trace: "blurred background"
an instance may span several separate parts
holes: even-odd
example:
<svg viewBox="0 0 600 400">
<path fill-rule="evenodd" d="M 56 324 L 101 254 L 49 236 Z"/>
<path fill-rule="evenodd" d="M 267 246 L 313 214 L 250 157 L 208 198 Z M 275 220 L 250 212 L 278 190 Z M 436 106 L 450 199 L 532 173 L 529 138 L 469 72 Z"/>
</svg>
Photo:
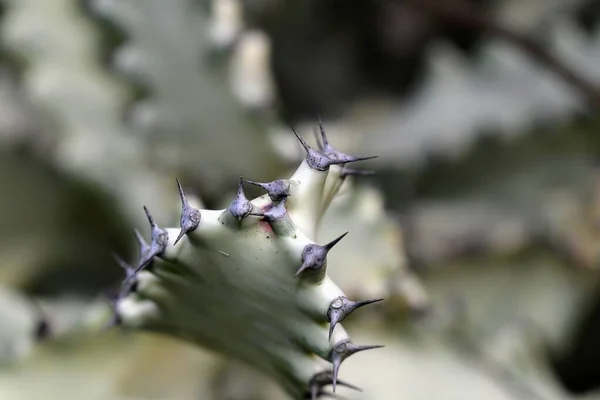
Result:
<svg viewBox="0 0 600 400">
<path fill-rule="evenodd" d="M 383 343 L 387 347 L 345 361 L 340 377 L 364 389 L 364 393 L 339 392 L 349 399 L 600 399 L 600 90 L 600 2 L 596 0 L 382 0 L 302 0 L 0 0 L 0 400 L 83 399 L 113 400 L 142 399 L 273 400 L 286 398 L 273 383 L 237 363 L 166 337 L 116 330 L 100 333 L 111 307 L 106 297 L 123 276 L 110 253 L 137 254 L 134 227 L 148 237 L 142 205 L 147 205 L 160 225 L 177 226 L 179 210 L 175 176 L 209 208 L 223 207 L 235 192 L 240 176 L 264 182 L 289 175 L 304 156 L 289 126 L 294 126 L 310 143 L 319 117 L 337 149 L 359 155 L 380 155 L 360 166 L 375 171 L 376 176 L 355 178 L 351 196 L 334 203 L 319 235 L 332 238 L 347 229 L 352 233 L 330 254 L 329 272 L 349 296 L 386 298 L 379 308 L 349 318 L 345 325 L 356 343 Z"/>
</svg>

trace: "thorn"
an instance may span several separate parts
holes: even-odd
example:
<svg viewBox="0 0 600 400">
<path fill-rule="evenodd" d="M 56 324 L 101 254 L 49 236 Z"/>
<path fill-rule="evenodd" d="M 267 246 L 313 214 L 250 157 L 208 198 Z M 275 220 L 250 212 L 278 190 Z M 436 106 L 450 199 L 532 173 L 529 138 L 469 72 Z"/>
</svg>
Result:
<svg viewBox="0 0 600 400">
<path fill-rule="evenodd" d="M 262 188 L 267 191 L 269 197 L 273 202 L 277 202 L 289 196 L 290 186 L 289 181 L 284 180 L 280 179 L 267 183 L 263 183 L 247 180 L 245 182 Z"/>
<path fill-rule="evenodd" d="M 315 141 L 317 144 L 319 151 L 323 152 L 323 146 L 320 140 L 319 135 L 317 128 L 314 128 L 313 131 L 313 133 L 315 137 Z"/>
<path fill-rule="evenodd" d="M 294 128 L 291 128 L 297 139 L 298 139 L 300 143 L 307 153 L 310 153 L 312 149 L 300 135 L 299 137 L 299 135 Z"/>
<path fill-rule="evenodd" d="M 51 336 L 53 330 L 51 326 L 50 320 L 47 312 L 43 309 L 38 301 L 32 299 L 32 304 L 35 309 L 39 319 L 36 324 L 34 331 L 34 337 L 36 341 L 41 342 L 47 339 Z"/>
<path fill-rule="evenodd" d="M 102 326 L 101 331 L 102 333 L 106 333 L 109 329 L 113 327 L 118 326 L 123 322 L 117 312 L 117 303 L 123 296 L 119 293 L 115 295 L 108 296 L 108 300 L 110 301 L 113 311 L 111 316 L 107 322 Z"/>
<path fill-rule="evenodd" d="M 153 229 L 158 226 L 157 225 L 154 220 L 151 214 L 146 206 L 143 206 L 144 211 L 147 217 L 149 223 L 151 227 L 151 229 Z"/>
<path fill-rule="evenodd" d="M 341 400 L 348 400 L 348 399 L 339 395 L 322 390 L 318 390 L 316 391 L 311 391 L 307 392 L 304 398 L 305 399 L 316 400 L 320 398 L 325 397 Z"/>
<path fill-rule="evenodd" d="M 135 292 L 137 289 L 137 280 L 135 279 L 136 273 L 134 268 L 127 263 L 117 254 L 113 252 L 112 255 L 117 264 L 125 270 L 126 276 L 123 282 L 124 287 L 122 291 L 115 296 L 115 295 L 110 296 L 111 300 L 113 297 L 114 299 L 121 298 L 127 295 L 127 294 Z"/>
<path fill-rule="evenodd" d="M 346 317 L 357 309 L 364 306 L 382 301 L 385 299 L 380 299 L 361 301 L 352 301 L 343 295 L 335 299 L 331 302 L 326 315 L 327 321 L 330 322 L 329 339 L 331 341 L 332 334 L 334 329 L 337 324 L 343 321 Z"/>
<path fill-rule="evenodd" d="M 322 390 L 328 385 L 333 384 L 333 373 L 330 371 L 323 371 L 313 375 L 309 382 L 309 386 L 310 396 L 311 400 L 316 399 L 322 395 L 327 393 Z M 362 392 L 360 388 L 340 380 L 336 383 L 347 388 Z"/>
<path fill-rule="evenodd" d="M 145 258 L 146 253 L 150 250 L 150 247 L 145 240 L 139 231 L 140 230 L 134 229 L 134 232 L 140 248 L 139 251 L 139 257 L 140 259 Z"/>
<path fill-rule="evenodd" d="M 38 319 L 33 332 L 33 336 L 36 341 L 40 342 L 45 340 L 49 338 L 52 332 L 50 321 L 48 314 L 42 307 L 39 302 L 35 299 L 31 299 L 31 304 L 34 309 Z"/>
<path fill-rule="evenodd" d="M 330 360 L 333 364 L 332 377 L 333 392 L 335 393 L 336 389 L 337 379 L 340 367 L 342 362 L 349 357 L 354 354 L 362 351 L 380 348 L 385 346 L 379 345 L 364 346 L 354 345 L 349 339 L 340 342 L 334 346 L 330 354 Z"/>
<path fill-rule="evenodd" d="M 302 264 L 295 274 L 297 276 L 302 272 L 307 269 L 314 270 L 319 270 L 324 267 L 325 260 L 329 251 L 343 238 L 348 234 L 348 231 L 326 245 L 322 246 L 315 244 L 310 244 L 305 247 L 302 253 Z"/>
<path fill-rule="evenodd" d="M 346 155 L 340 152 L 336 151 L 335 156 L 337 157 L 334 159 L 338 160 L 337 164 L 343 164 L 353 162 L 368 160 L 377 158 L 380 156 L 372 156 L 358 157 L 354 156 Z M 330 153 L 326 155 L 329 157 L 332 157 L 334 153 Z"/>
<path fill-rule="evenodd" d="M 345 232 L 345 233 L 341 235 L 337 238 L 333 240 L 324 246 L 327 250 L 328 251 L 332 249 L 336 244 L 346 236 L 349 232 Z"/>
<path fill-rule="evenodd" d="M 345 166 L 342 171 L 341 176 L 342 178 L 346 178 L 348 176 L 370 176 L 375 175 L 375 171 L 367 170 L 360 170 L 352 169 L 348 168 Z"/>
<path fill-rule="evenodd" d="M 52 330 L 51 330 L 49 321 L 44 317 L 37 323 L 34 334 L 35 339 L 39 342 L 43 341 L 49 338 L 51 334 Z"/>
<path fill-rule="evenodd" d="M 322 149 L 323 152 L 326 153 L 329 151 L 334 151 L 334 150 L 331 145 L 330 145 L 324 129 L 321 116 L 319 114 L 318 119 L 318 123 L 322 141 L 323 144 Z"/>
<path fill-rule="evenodd" d="M 329 157 L 321 152 L 311 148 L 301 136 L 292 128 L 293 132 L 304 148 L 307 153 L 306 157 L 306 161 L 309 167 L 316 170 L 321 171 L 325 171 L 332 165 L 339 164 L 343 164 L 352 161 L 342 160 L 336 160 Z M 357 160 L 351 160 L 354 161 L 359 161 Z"/>
<path fill-rule="evenodd" d="M 151 241 L 148 249 L 139 261 L 134 273 L 136 274 L 151 262 L 155 256 L 159 256 L 163 254 L 168 244 L 168 233 L 156 224 L 147 207 L 143 207 L 151 227 Z"/>
<path fill-rule="evenodd" d="M 126 276 L 125 280 L 129 280 L 129 279 L 134 277 L 135 275 L 135 269 L 128 264 L 117 254 L 113 252 L 112 256 L 119 266 L 125 270 Z"/>
<path fill-rule="evenodd" d="M 243 188 L 244 179 L 241 176 L 236 196 L 230 205 L 229 210 L 233 216 L 237 218 L 239 222 L 245 217 L 250 214 L 253 208 L 252 204 L 248 200 L 245 195 Z"/>
<path fill-rule="evenodd" d="M 323 144 L 322 153 L 327 157 L 340 163 L 347 163 L 378 158 L 378 156 L 358 157 L 353 156 L 346 154 L 334 149 L 329 143 L 321 118 L 319 116 L 318 122 L 322 140 Z"/>
<path fill-rule="evenodd" d="M 285 206 L 286 198 L 284 198 L 278 203 L 273 205 L 265 211 L 261 213 L 251 213 L 248 215 L 252 215 L 262 217 L 269 222 L 277 221 L 282 219 L 286 216 L 287 212 Z"/>
<path fill-rule="evenodd" d="M 181 240 L 183 236 L 190 232 L 195 230 L 198 226 L 200 222 L 201 218 L 201 214 L 199 210 L 191 206 L 188 201 L 179 180 L 176 178 L 178 188 L 182 205 L 182 208 L 180 220 L 180 224 L 181 230 L 179 234 L 174 243 L 175 245 Z"/>
</svg>

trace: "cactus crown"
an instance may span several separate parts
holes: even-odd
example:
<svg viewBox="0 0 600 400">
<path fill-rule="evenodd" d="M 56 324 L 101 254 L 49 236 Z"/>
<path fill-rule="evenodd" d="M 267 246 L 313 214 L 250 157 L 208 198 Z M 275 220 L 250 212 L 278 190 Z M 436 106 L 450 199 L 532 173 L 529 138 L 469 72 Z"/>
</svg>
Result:
<svg viewBox="0 0 600 400">
<path fill-rule="evenodd" d="M 327 275 L 327 255 L 348 232 L 321 245 L 315 241 L 319 222 L 344 180 L 355 172 L 345 170 L 344 164 L 365 159 L 344 154 L 332 148 L 320 123 L 323 143 L 313 150 L 294 130 L 296 136 L 306 151 L 306 157 L 291 177 L 267 183 L 240 180 L 236 196 L 225 210 L 198 209 L 192 205 L 177 179 L 181 202 L 180 228 L 161 228 L 153 218 L 149 210 L 144 207 L 151 229 L 151 239 L 148 243 L 136 232 L 140 246 L 139 259 L 131 266 L 117 256 L 117 261 L 125 270 L 126 276 L 119 294 L 114 300 L 115 312 L 110 324 L 172 335 L 248 363 L 272 377 L 294 398 L 315 398 L 331 394 L 324 387 L 338 384 L 356 388 L 337 379 L 340 364 L 351 354 L 380 346 L 360 346 L 353 343 L 340 323 L 350 313 L 363 306 L 380 300 L 351 301 Z M 244 194 L 244 182 L 263 188 L 268 193 L 250 201 Z"/>
</svg>

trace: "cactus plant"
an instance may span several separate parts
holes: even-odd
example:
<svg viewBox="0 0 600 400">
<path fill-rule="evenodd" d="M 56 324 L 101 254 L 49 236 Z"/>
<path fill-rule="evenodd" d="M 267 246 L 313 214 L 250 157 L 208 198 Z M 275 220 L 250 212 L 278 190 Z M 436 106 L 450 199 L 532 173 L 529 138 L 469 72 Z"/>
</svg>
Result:
<svg viewBox="0 0 600 400">
<path fill-rule="evenodd" d="M 340 323 L 355 310 L 382 299 L 350 300 L 327 274 L 327 254 L 348 232 L 344 233 L 324 244 L 317 244 L 316 238 L 319 222 L 342 183 L 352 172 L 343 165 L 373 157 L 355 157 L 339 152 L 329 145 L 325 131 L 321 129 L 322 144 L 315 150 L 294 130 L 296 136 L 306 151 L 306 157 L 290 178 L 264 183 L 240 179 L 237 194 L 226 209 L 218 210 L 197 209 L 193 206 L 177 180 L 181 203 L 180 228 L 161 228 L 145 207 L 151 230 L 151 240 L 148 244 L 139 235 L 140 247 L 139 259 L 131 265 L 116 257 L 127 273 L 121 290 L 115 299 L 115 314 L 111 322 L 125 327 L 171 335 L 211 349 L 219 353 L 245 362 L 271 376 L 294 398 L 315 398 L 328 394 L 323 388 L 331 383 L 334 393 L 337 385 L 353 386 L 337 380 L 340 365 L 348 357 L 358 352 L 379 347 L 354 344 Z M 252 200 L 246 199 L 244 183 L 260 186 L 268 193 Z M 333 368 L 325 367 L 328 361 Z"/>
</svg>

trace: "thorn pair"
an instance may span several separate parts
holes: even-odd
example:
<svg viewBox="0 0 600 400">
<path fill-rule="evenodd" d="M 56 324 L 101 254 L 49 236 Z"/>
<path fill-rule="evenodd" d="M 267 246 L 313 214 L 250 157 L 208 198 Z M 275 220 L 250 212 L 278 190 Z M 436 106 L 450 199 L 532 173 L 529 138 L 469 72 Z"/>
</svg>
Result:
<svg viewBox="0 0 600 400">
<path fill-rule="evenodd" d="M 109 329 L 120 324 L 121 320 L 117 312 L 117 303 L 123 298 L 137 290 L 136 270 L 118 255 L 116 253 L 112 253 L 113 258 L 120 267 L 124 269 L 126 276 L 123 283 L 124 287 L 117 293 L 108 294 L 107 296 L 112 306 L 113 310 L 111 317 L 100 331 L 105 332 Z M 141 235 L 136 229 L 135 231 L 136 236 L 140 245 L 140 253 L 145 254 L 150 248 Z"/>
<path fill-rule="evenodd" d="M 145 241 L 136 229 L 136 236 L 140 245 L 140 258 L 133 274 L 134 275 L 145 267 L 153 260 L 155 256 L 159 256 L 163 254 L 168 244 L 168 234 L 166 230 L 162 229 L 156 224 L 147 207 L 143 206 L 144 210 L 151 227 L 151 241 L 149 246 Z"/>
<path fill-rule="evenodd" d="M 112 317 L 102 329 L 103 332 L 112 327 L 120 324 L 120 318 L 116 310 L 119 300 L 136 290 L 137 282 L 135 278 L 138 272 L 151 263 L 155 256 L 159 256 L 163 254 L 168 244 L 168 233 L 157 225 L 154 220 L 147 207 L 143 206 L 144 210 L 151 227 L 151 241 L 149 245 L 138 230 L 134 228 L 134 232 L 139 245 L 139 260 L 135 268 L 128 264 L 119 256 L 113 252 L 113 257 L 119 266 L 125 270 L 126 276 L 124 282 L 125 288 L 115 295 L 109 297 L 114 309 Z"/>
<path fill-rule="evenodd" d="M 338 323 L 342 322 L 345 318 L 357 309 L 367 305 L 383 301 L 385 299 L 379 299 L 360 301 L 353 301 L 344 296 L 339 296 L 331 302 L 326 315 L 327 321 L 330 322 L 329 337 L 330 342 L 335 327 Z"/>
<path fill-rule="evenodd" d="M 263 183 L 246 180 L 241 176 L 236 196 L 230 204 L 228 209 L 231 214 L 240 221 L 249 215 L 259 216 L 264 218 L 270 222 L 284 218 L 287 212 L 285 208 L 285 201 L 289 193 L 289 182 L 282 180 L 278 180 L 268 183 Z M 243 182 L 246 182 L 263 188 L 267 191 L 270 198 L 273 202 L 278 202 L 278 204 L 274 205 L 267 210 L 261 213 L 253 212 L 254 207 L 245 195 L 243 187 Z"/>
<path fill-rule="evenodd" d="M 302 256 L 302 264 L 295 274 L 297 276 L 304 271 L 307 270 L 317 271 L 322 269 L 324 265 L 328 252 L 342 239 L 349 233 L 347 232 L 323 246 L 316 244 L 309 244 L 303 249 Z"/>
<path fill-rule="evenodd" d="M 126 276 L 125 283 L 132 283 L 137 273 L 151 263 L 155 256 L 159 256 L 163 254 L 168 244 L 168 234 L 166 230 L 162 229 L 156 224 L 147 207 L 143 206 L 144 210 L 151 227 L 151 240 L 150 245 L 146 242 L 140 232 L 134 228 L 134 232 L 139 245 L 139 260 L 135 268 L 132 267 L 126 263 L 117 255 L 113 253 L 114 260 L 126 271 Z"/>
<path fill-rule="evenodd" d="M 377 158 L 379 156 L 359 157 L 351 156 L 336 150 L 330 145 L 321 121 L 319 118 L 319 125 L 323 144 L 317 139 L 319 150 L 316 150 L 310 147 L 302 137 L 292 128 L 293 132 L 307 153 L 306 160 L 307 164 L 312 168 L 316 170 L 323 171 L 327 170 L 332 165 L 341 164 Z"/>
</svg>

